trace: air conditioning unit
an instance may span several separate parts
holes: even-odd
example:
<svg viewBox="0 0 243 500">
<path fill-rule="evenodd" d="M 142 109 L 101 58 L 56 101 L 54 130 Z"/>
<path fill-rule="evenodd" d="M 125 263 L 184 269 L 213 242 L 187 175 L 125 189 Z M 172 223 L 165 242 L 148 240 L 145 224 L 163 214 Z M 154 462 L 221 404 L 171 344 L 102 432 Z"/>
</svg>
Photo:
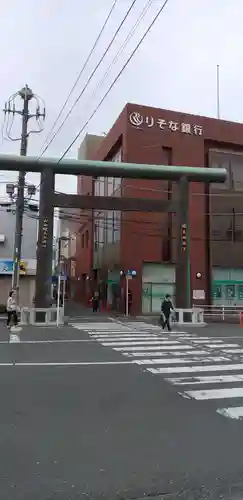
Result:
<svg viewBox="0 0 243 500">
<path fill-rule="evenodd" d="M 0 243 L 4 243 L 6 238 L 5 239 L 5 235 L 1 234 L 0 235 Z"/>
</svg>

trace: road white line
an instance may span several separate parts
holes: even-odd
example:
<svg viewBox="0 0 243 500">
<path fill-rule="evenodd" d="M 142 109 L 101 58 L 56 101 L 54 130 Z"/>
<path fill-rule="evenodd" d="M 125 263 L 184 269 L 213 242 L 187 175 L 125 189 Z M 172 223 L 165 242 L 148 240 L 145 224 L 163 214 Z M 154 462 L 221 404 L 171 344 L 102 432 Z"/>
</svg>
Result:
<svg viewBox="0 0 243 500">
<path fill-rule="evenodd" d="M 99 322 L 79 322 L 81 323 L 76 323 L 70 324 L 73 326 L 77 328 L 80 327 L 84 328 L 85 327 L 90 328 L 99 329 L 103 328 L 108 330 L 111 329 L 119 328 L 119 329 L 123 328 L 127 328 L 125 326 L 118 324 L 115 326 L 114 327 L 114 323 L 109 323 L 103 322 L 105 323 Z"/>
<path fill-rule="evenodd" d="M 121 352 L 131 352 L 146 351 L 149 349 L 150 351 L 157 350 L 173 351 L 176 350 L 185 350 L 185 351 L 194 349 L 193 348 L 192 346 L 181 345 L 173 346 L 170 345 L 168 346 L 155 345 L 157 346 L 150 345 L 146 345 L 148 346 L 143 346 L 123 347 L 118 347 L 112 348 L 116 351 Z"/>
<path fill-rule="evenodd" d="M 214 375 L 216 376 L 204 376 L 190 377 L 174 378 L 170 378 L 164 379 L 173 385 L 188 385 L 209 384 L 230 383 L 243 382 L 243 375 L 218 375 L 220 376 Z"/>
<path fill-rule="evenodd" d="M 184 335 L 184 337 L 197 340 L 197 339 L 200 340 L 206 339 L 207 340 L 216 341 L 219 339 L 243 339 L 242 335 L 232 336 L 234 335 L 226 336 L 209 336 L 203 336 L 195 334 L 187 334 L 189 335 Z M 173 337 L 177 337 L 179 334 L 178 335 L 174 334 L 169 334 Z"/>
<path fill-rule="evenodd" d="M 95 339 L 65 339 L 57 340 L 59 339 L 54 339 L 52 340 L 19 340 L 20 344 L 59 344 L 64 343 L 68 344 L 75 343 L 86 343 L 95 342 Z M 0 341 L 0 344 L 7 344 L 10 342 L 4 341 Z"/>
<path fill-rule="evenodd" d="M 151 328 L 150 326 L 147 328 L 136 327 L 135 325 L 132 325 L 128 327 L 131 330 L 143 332 L 148 332 L 159 333 L 167 335 L 178 336 L 192 336 L 189 334 L 187 335 L 186 332 L 180 332 L 173 330 L 170 332 L 169 332 L 166 330 L 164 330 L 160 327 Z M 196 337 L 194 334 L 193 337 Z"/>
<path fill-rule="evenodd" d="M 158 374 L 181 373 L 194 373 L 201 372 L 228 371 L 234 371 L 243 370 L 243 364 L 229 364 L 227 365 L 208 365 L 206 366 L 200 365 L 188 367 L 187 366 L 181 367 L 173 367 L 151 368 L 147 368 L 147 371 L 150 371 L 151 373 Z"/>
<path fill-rule="evenodd" d="M 113 332 L 113 333 L 118 332 L 116 333 L 127 332 L 127 333 L 131 330 L 125 327 L 123 328 L 115 328 L 113 324 L 112 323 L 112 328 L 106 327 L 108 326 L 104 327 L 99 325 L 96 327 L 90 324 L 91 325 L 86 325 L 78 324 L 78 325 L 72 326 L 77 329 L 85 331 L 102 332 L 108 332 L 106 333 Z"/>
<path fill-rule="evenodd" d="M 127 321 L 125 322 L 126 326 L 131 327 L 143 328 L 147 329 L 147 328 L 155 330 L 156 329 L 160 329 L 162 328 L 158 325 L 155 325 L 144 322 L 132 321 L 131 322 Z M 123 323 L 118 323 L 121 324 L 125 324 Z"/>
<path fill-rule="evenodd" d="M 129 361 L 118 361 L 96 362 L 21 362 L 13 363 L 12 366 L 20 367 L 24 367 L 53 366 L 71 366 L 69 367 L 76 366 L 106 366 L 125 365 L 134 364 L 133 360 Z"/>
<path fill-rule="evenodd" d="M 204 345 L 211 343 L 212 343 L 212 339 L 208 340 L 202 340 L 201 338 L 198 340 L 194 340 L 193 338 L 192 342 L 196 344 L 206 344 Z M 213 343 L 218 344 L 223 344 L 223 341 L 221 340 L 213 340 Z"/>
<path fill-rule="evenodd" d="M 184 351 L 186 352 L 176 351 L 172 352 L 168 351 L 164 352 L 160 351 L 156 352 L 157 351 L 145 352 L 122 352 L 123 355 L 133 357 L 153 357 L 157 356 L 161 357 L 170 356 L 186 356 L 191 355 L 189 356 L 196 355 L 208 355 L 208 351 L 200 350 L 192 350 L 190 351 Z"/>
<path fill-rule="evenodd" d="M 142 341 L 132 341 L 128 342 L 124 341 L 118 342 L 117 341 L 113 342 L 102 342 L 103 347 L 104 346 L 111 347 L 134 346 L 139 345 L 143 346 L 148 346 L 153 345 L 151 346 L 160 345 L 167 346 L 169 347 L 176 344 L 177 344 L 179 348 L 180 345 L 179 342 L 175 341 L 154 340 L 144 341 L 140 340 Z"/>
<path fill-rule="evenodd" d="M 158 333 L 146 332 L 133 332 L 135 331 L 127 332 L 129 331 L 123 332 L 101 332 L 95 331 L 95 332 L 90 330 L 89 333 L 89 335 L 100 337 L 123 337 L 134 335 L 134 337 L 139 337 L 137 336 L 146 337 L 158 337 L 161 335 Z M 169 338 L 163 336 L 164 339 Z M 174 339 L 169 339 L 172 340 L 176 340 Z"/>
<path fill-rule="evenodd" d="M 104 330 L 98 330 L 100 329 L 95 330 L 90 328 L 88 330 L 88 328 L 82 331 L 88 332 L 91 335 L 103 335 L 107 336 L 120 335 L 131 335 L 131 333 L 135 333 L 127 330 L 126 331 L 120 330 L 114 330 L 110 331 Z"/>
<path fill-rule="evenodd" d="M 220 344 L 210 343 L 212 344 L 207 344 L 206 348 L 207 347 L 213 348 L 217 349 L 235 347 L 241 347 L 237 344 L 222 344 L 218 345 Z"/>
<path fill-rule="evenodd" d="M 210 357 L 201 358 L 194 356 L 196 357 L 186 358 L 181 358 L 174 359 L 176 358 L 158 359 L 138 360 L 134 361 L 139 365 L 147 365 L 174 364 L 185 364 L 195 363 L 202 362 L 200 363 L 213 362 L 211 361 L 218 362 L 229 361 L 229 358 L 225 357 L 214 357 L 208 356 Z"/>
<path fill-rule="evenodd" d="M 125 338 L 128 336 L 134 336 L 135 338 L 140 337 L 147 337 L 156 338 L 161 337 L 161 335 L 153 333 L 148 333 L 130 332 L 115 332 L 117 333 L 107 332 L 109 333 L 100 332 L 94 331 L 96 332 L 90 331 L 89 330 L 89 335 L 93 337 L 106 337 L 104 338 L 117 337 Z M 163 339 L 168 339 L 170 338 L 168 337 L 164 337 L 163 335 Z M 174 339 L 169 339 L 171 340 L 176 340 Z"/>
<path fill-rule="evenodd" d="M 121 333 L 127 334 L 131 334 L 131 331 L 127 329 L 118 329 L 113 327 L 113 329 L 103 329 L 98 328 L 96 329 L 91 326 L 88 329 L 88 327 L 84 330 L 90 331 L 91 334 L 102 334 L 106 335 L 113 334 L 123 334 Z"/>
<path fill-rule="evenodd" d="M 237 349 L 238 348 L 234 349 L 222 349 L 222 353 L 223 352 L 231 354 L 239 354 L 237 353 L 241 354 L 243 353 L 243 349 L 241 348 Z"/>
<path fill-rule="evenodd" d="M 230 407 L 228 408 L 221 408 L 216 410 L 220 415 L 233 419 L 237 420 L 241 420 L 243 416 L 243 407 Z"/>
<path fill-rule="evenodd" d="M 79 329 L 80 332 L 84 332 L 89 334 L 90 335 L 111 335 L 109 336 L 118 335 L 127 334 L 131 334 L 131 332 L 126 330 L 126 331 L 117 330 L 113 331 L 101 330 L 92 330 L 91 328 L 87 328 L 85 329 Z"/>
<path fill-rule="evenodd" d="M 113 342 L 121 342 L 134 341 L 138 342 L 139 341 L 143 341 L 158 340 L 158 337 L 150 337 L 152 336 L 146 337 L 139 336 L 137 337 L 133 336 L 129 337 L 125 336 L 125 337 L 120 336 L 118 337 L 111 337 L 107 338 L 96 336 L 92 336 L 92 339 L 97 340 L 95 341 L 108 342 L 106 341 Z M 169 340 L 168 343 L 170 342 Z"/>
<path fill-rule="evenodd" d="M 219 399 L 234 398 L 238 398 L 243 397 L 243 388 L 232 388 L 228 389 L 216 389 L 192 391 L 185 391 L 185 394 L 189 397 L 193 399 L 200 400 L 208 400 Z"/>
<path fill-rule="evenodd" d="M 173 332 L 173 331 L 169 333 L 170 336 L 175 337 L 193 338 L 195 338 L 196 339 L 200 337 L 196 334 L 191 334 L 184 332 L 180 331 L 182 332 Z M 201 337 L 199 338 L 211 339 L 211 337 Z"/>
</svg>

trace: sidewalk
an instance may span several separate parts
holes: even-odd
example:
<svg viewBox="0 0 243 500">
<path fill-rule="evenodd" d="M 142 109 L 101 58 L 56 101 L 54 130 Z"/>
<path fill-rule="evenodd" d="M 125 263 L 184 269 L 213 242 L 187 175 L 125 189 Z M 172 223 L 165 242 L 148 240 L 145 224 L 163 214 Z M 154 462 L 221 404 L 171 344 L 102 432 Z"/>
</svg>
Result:
<svg viewBox="0 0 243 500">
<path fill-rule="evenodd" d="M 92 308 L 79 303 L 70 302 L 65 304 L 65 316 L 68 316 L 70 321 L 73 318 L 80 318 L 84 316 L 88 316 L 100 318 L 109 318 L 118 319 L 124 321 L 140 321 L 147 322 L 151 324 L 158 324 L 159 318 L 159 314 L 143 315 L 135 315 L 125 316 L 125 314 L 121 312 L 112 310 L 102 310 L 96 313 L 93 313 Z"/>
</svg>

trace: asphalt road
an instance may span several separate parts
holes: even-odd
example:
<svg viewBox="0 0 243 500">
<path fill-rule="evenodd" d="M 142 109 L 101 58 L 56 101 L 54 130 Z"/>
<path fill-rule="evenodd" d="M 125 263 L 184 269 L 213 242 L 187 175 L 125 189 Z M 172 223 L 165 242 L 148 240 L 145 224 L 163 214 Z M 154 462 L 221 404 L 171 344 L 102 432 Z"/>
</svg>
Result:
<svg viewBox="0 0 243 500">
<path fill-rule="evenodd" d="M 243 389 L 243 382 L 235 380 L 231 383 L 215 381 L 204 385 L 197 377 L 206 376 L 243 375 L 240 369 L 211 372 L 212 368 L 198 373 L 198 366 L 215 367 L 242 365 L 243 331 L 238 327 L 212 327 L 188 331 L 188 337 L 184 333 L 168 336 L 147 325 L 130 323 L 111 322 L 97 318 L 96 324 L 85 323 L 58 329 L 46 328 L 30 328 L 11 334 L 1 325 L 0 338 L 0 500 L 62 500 L 86 498 L 99 499 L 170 499 L 240 499 L 243 494 L 243 421 L 220 414 L 217 409 L 243 406 L 243 397 L 196 399 L 185 394 L 191 390 Z M 181 366 L 196 367 L 194 373 L 174 372 Z M 183 386 L 183 377 L 196 377 L 196 386 L 190 382 Z M 209 347 L 219 341 L 219 347 Z M 237 353 L 224 352 L 238 349 Z M 226 360 L 215 361 L 218 357 Z"/>
</svg>

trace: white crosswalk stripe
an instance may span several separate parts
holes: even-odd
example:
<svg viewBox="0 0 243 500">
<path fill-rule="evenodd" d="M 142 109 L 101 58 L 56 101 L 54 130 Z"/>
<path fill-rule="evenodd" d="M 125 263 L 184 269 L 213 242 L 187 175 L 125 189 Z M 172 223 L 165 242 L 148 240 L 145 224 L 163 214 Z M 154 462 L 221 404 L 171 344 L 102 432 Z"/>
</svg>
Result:
<svg viewBox="0 0 243 500">
<path fill-rule="evenodd" d="M 105 348 L 110 348 L 125 357 L 134 359 L 133 363 L 149 373 L 162 376 L 164 380 L 176 388 L 179 395 L 189 400 L 194 400 L 201 404 L 206 401 L 217 401 L 217 415 L 236 420 L 243 420 L 243 346 L 234 342 L 230 343 L 230 337 L 225 337 L 227 344 L 223 337 L 217 338 L 182 331 L 162 332 L 161 327 L 143 322 L 134 321 L 122 322 L 113 320 L 112 322 L 98 322 L 74 323 L 73 327 L 88 333 L 91 338 L 99 343 Z M 224 401 L 230 402 L 229 407 L 225 406 Z"/>
</svg>

